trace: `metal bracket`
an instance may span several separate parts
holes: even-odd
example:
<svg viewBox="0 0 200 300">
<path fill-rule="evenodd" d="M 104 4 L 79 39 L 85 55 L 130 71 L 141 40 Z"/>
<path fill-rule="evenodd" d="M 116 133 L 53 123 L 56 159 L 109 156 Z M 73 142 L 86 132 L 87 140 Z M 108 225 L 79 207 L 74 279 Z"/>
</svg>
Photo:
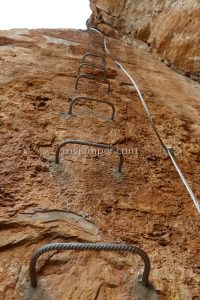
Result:
<svg viewBox="0 0 200 300">
<path fill-rule="evenodd" d="M 117 149 L 111 145 L 107 144 L 102 144 L 91 142 L 79 140 L 66 140 L 62 142 L 61 142 L 58 146 L 56 150 L 55 159 L 55 163 L 58 164 L 59 164 L 60 160 L 60 156 L 59 158 L 61 148 L 67 144 L 75 144 L 91 146 L 104 149 L 109 149 L 118 154 L 120 159 L 118 168 L 118 172 L 121 173 L 122 171 L 122 169 L 124 158 L 122 153 L 121 150 Z"/>
<path fill-rule="evenodd" d="M 88 61 L 84 58 L 91 57 L 101 58 L 102 66 L 106 67 L 104 66 L 106 66 L 106 61 L 105 56 L 99 55 L 101 54 L 96 54 L 88 52 L 87 53 L 83 55 L 81 62 L 83 63 L 85 62 L 87 63 Z"/>
<path fill-rule="evenodd" d="M 131 252 L 131 253 L 139 255 L 142 259 L 144 263 L 144 270 L 142 276 L 141 282 L 145 287 L 150 288 L 151 288 L 151 286 L 149 282 L 149 276 L 151 267 L 150 260 L 146 252 L 140 248 L 133 245 L 122 244 L 108 243 L 51 243 L 53 244 L 48 244 L 39 248 L 32 254 L 29 265 L 30 279 L 32 287 L 37 287 L 37 280 L 36 267 L 37 259 L 43 254 L 49 251 L 53 251 L 58 250 L 60 251 L 65 250 L 77 250 L 82 251 L 86 250 L 93 251 L 108 251 Z"/>
<path fill-rule="evenodd" d="M 110 118 L 113 122 L 115 115 L 115 109 L 114 105 L 110 102 L 108 101 L 95 99 L 87 97 L 81 96 L 80 97 L 76 97 L 75 99 L 71 101 L 69 106 L 68 115 L 72 115 L 72 111 L 74 103 L 80 100 L 87 100 L 97 102 L 104 103 L 108 105 L 112 108 L 112 111 L 111 118 Z"/>
<path fill-rule="evenodd" d="M 99 77 L 91 74 L 83 73 L 79 75 L 76 80 L 75 87 L 76 91 L 78 89 L 78 85 L 79 79 L 83 78 L 87 78 L 92 80 L 96 80 L 105 82 L 108 86 L 108 90 L 107 93 L 109 96 L 110 90 L 110 83 L 108 79 L 104 77 Z"/>
<path fill-rule="evenodd" d="M 106 72 L 106 70 L 104 66 L 96 65 L 97 64 L 93 64 L 86 62 L 88 63 L 81 63 L 78 70 L 78 75 L 80 72 L 81 68 L 85 67 L 86 66 L 93 68 L 99 69 L 103 71 L 105 74 Z"/>
</svg>

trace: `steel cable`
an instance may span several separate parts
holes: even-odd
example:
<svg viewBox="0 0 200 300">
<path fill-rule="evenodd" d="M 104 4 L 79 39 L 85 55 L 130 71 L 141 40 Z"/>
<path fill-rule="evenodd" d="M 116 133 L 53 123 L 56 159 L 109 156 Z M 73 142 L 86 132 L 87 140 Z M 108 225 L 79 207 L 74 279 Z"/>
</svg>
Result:
<svg viewBox="0 0 200 300">
<path fill-rule="evenodd" d="M 144 263 L 144 270 L 142 276 L 141 282 L 144 286 L 148 287 L 152 287 L 151 286 L 149 282 L 149 276 L 151 267 L 150 260 L 146 252 L 140 248 L 133 245 L 122 244 L 108 243 L 51 243 L 53 244 L 48 244 L 38 249 L 32 254 L 29 265 L 30 279 L 32 287 L 36 287 L 37 285 L 36 263 L 38 258 L 43 254 L 46 252 L 56 250 L 77 250 L 81 251 L 85 250 L 102 251 L 120 251 L 130 252 L 136 254 L 138 254 L 142 259 Z"/>
<path fill-rule="evenodd" d="M 111 58 L 120 69 L 124 72 L 131 82 L 136 90 L 139 97 L 153 129 L 161 145 L 171 160 L 183 183 L 185 186 L 195 206 L 199 213 L 200 213 L 200 205 L 189 184 L 180 169 L 176 161 L 171 147 L 167 147 L 163 141 L 157 129 L 147 105 L 144 98 L 141 93 L 138 87 L 138 86 L 132 77 L 122 65 L 114 58 L 113 57 L 108 49 L 107 44 L 107 39 L 101 32 L 94 28 L 89 29 L 93 31 L 104 37 L 104 46 L 106 51 Z"/>
</svg>

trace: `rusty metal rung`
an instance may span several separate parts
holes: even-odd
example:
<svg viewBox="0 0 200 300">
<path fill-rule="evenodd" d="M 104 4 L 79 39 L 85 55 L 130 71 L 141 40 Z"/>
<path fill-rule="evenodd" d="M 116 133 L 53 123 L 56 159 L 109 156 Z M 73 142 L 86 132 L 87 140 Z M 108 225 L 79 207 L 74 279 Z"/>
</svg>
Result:
<svg viewBox="0 0 200 300">
<path fill-rule="evenodd" d="M 105 74 L 106 72 L 106 71 L 105 67 L 98 65 L 90 63 L 81 63 L 78 70 L 78 75 L 80 72 L 81 68 L 86 67 L 84 66 L 88 67 L 86 66 L 93 68 L 102 70 Z"/>
<path fill-rule="evenodd" d="M 87 97 L 81 96 L 80 97 L 76 97 L 75 99 L 71 101 L 69 106 L 68 115 L 72 115 L 73 114 L 72 112 L 73 106 L 75 103 L 76 102 L 80 100 L 86 100 L 102 103 L 104 103 L 108 105 L 112 108 L 112 111 L 111 118 L 110 118 L 113 122 L 115 115 L 115 108 L 113 104 L 109 101 L 95 99 Z"/>
<path fill-rule="evenodd" d="M 83 73 L 79 75 L 76 80 L 75 87 L 76 91 L 78 88 L 78 83 L 81 78 L 89 78 L 87 79 L 102 81 L 108 85 L 108 89 L 107 94 L 111 93 L 110 92 L 110 83 L 108 79 L 104 77 L 99 77 L 91 74 Z"/>
<path fill-rule="evenodd" d="M 60 156 L 59 158 L 61 148 L 65 146 L 67 144 L 75 144 L 91 146 L 104 149 L 109 149 L 113 152 L 118 154 L 120 159 L 118 168 L 118 172 L 121 173 L 122 171 L 123 164 L 124 158 L 122 153 L 121 150 L 118 149 L 111 145 L 107 144 L 101 144 L 93 142 L 84 141 L 80 140 L 66 140 L 62 142 L 58 145 L 58 146 L 56 150 L 55 159 L 55 163 L 58 164 L 59 164 L 60 160 Z"/>
<path fill-rule="evenodd" d="M 87 53 L 83 55 L 81 62 L 83 63 L 86 62 L 86 63 L 89 62 L 85 59 L 88 57 L 99 58 L 101 58 L 101 64 L 104 68 L 106 65 L 106 60 L 104 55 L 97 54 L 89 52 L 87 52 Z"/>
<path fill-rule="evenodd" d="M 151 266 L 150 260 L 148 254 L 142 249 L 134 245 L 111 243 L 50 243 L 52 244 L 47 244 L 41 247 L 34 252 L 31 257 L 29 265 L 29 270 L 31 283 L 32 287 L 37 288 L 37 278 L 36 267 L 37 259 L 43 254 L 50 251 L 74 250 L 85 251 L 83 250 L 96 251 L 124 251 L 139 255 L 144 263 L 144 270 L 141 275 L 141 280 L 139 275 L 138 281 L 146 287 L 152 289 L 152 287 L 149 281 L 149 277 Z"/>
</svg>

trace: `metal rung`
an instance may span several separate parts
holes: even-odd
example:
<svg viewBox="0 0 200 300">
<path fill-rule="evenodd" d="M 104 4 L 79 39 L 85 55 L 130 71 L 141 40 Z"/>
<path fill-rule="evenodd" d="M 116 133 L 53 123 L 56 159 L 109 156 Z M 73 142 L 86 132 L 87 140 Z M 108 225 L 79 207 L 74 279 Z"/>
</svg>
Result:
<svg viewBox="0 0 200 300">
<path fill-rule="evenodd" d="M 91 146 L 104 149 L 109 149 L 113 152 L 118 154 L 120 159 L 118 168 L 118 172 L 120 172 L 121 173 L 123 165 L 124 158 L 122 153 L 121 150 L 117 149 L 111 145 L 106 144 L 102 144 L 91 142 L 79 140 L 66 140 L 62 142 L 58 145 L 58 146 L 56 150 L 55 159 L 55 163 L 59 165 L 60 159 L 59 157 L 61 148 L 65 146 L 67 144 L 75 144 Z"/>
<path fill-rule="evenodd" d="M 110 83 L 108 79 L 104 77 L 99 77 L 95 75 L 84 73 L 83 73 L 79 75 L 76 80 L 75 87 L 76 91 L 78 88 L 78 83 L 81 78 L 85 78 L 89 79 L 94 80 L 102 81 L 108 85 L 108 89 L 107 94 L 111 93 L 110 92 Z"/>
<path fill-rule="evenodd" d="M 93 68 L 102 70 L 105 74 L 106 72 L 106 71 L 105 67 L 98 65 L 90 63 L 81 63 L 78 70 L 78 75 L 80 72 L 81 68 L 85 67 L 86 66 Z"/>
<path fill-rule="evenodd" d="M 112 108 L 112 112 L 110 120 L 111 119 L 113 122 L 115 115 L 115 108 L 113 104 L 111 102 L 103 100 L 99 100 L 87 97 L 85 97 L 79 96 L 81 97 L 76 97 L 75 99 L 70 102 L 68 113 L 70 115 L 72 115 L 72 111 L 74 103 L 80 100 L 86 100 L 102 103 L 104 103 L 108 105 Z"/>
<path fill-rule="evenodd" d="M 32 254 L 29 265 L 30 279 L 32 287 L 37 287 L 37 280 L 36 267 L 37 259 L 43 254 L 49 251 L 53 251 L 58 250 L 60 251 L 65 250 L 77 250 L 82 251 L 86 250 L 93 251 L 108 251 L 127 252 L 131 252 L 131 253 L 139 255 L 142 259 L 144 263 L 144 270 L 142 276 L 141 282 L 144 286 L 148 288 L 152 288 L 152 287 L 149 281 L 149 276 L 151 268 L 150 260 L 146 252 L 140 248 L 133 245 L 122 244 L 108 243 L 51 243 L 53 244 L 48 244 L 38 249 Z"/>
<path fill-rule="evenodd" d="M 84 55 L 83 56 L 81 61 L 82 63 L 87 62 L 85 63 L 89 62 L 84 58 L 91 57 L 101 58 L 102 64 L 101 65 L 105 67 L 106 65 L 106 61 L 105 56 L 99 55 L 101 54 L 96 54 L 88 52 Z"/>
</svg>

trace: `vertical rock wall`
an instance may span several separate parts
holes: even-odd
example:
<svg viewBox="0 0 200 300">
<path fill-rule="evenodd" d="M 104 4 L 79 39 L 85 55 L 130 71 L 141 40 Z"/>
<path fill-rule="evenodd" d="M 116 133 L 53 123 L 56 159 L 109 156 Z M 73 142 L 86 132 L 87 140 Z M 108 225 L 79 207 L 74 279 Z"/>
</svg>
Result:
<svg viewBox="0 0 200 300">
<path fill-rule="evenodd" d="M 98 28 L 107 34 L 114 37 L 119 37 L 130 44 L 134 44 L 134 38 L 135 38 L 147 43 L 149 51 L 157 50 L 162 56 L 164 61 L 174 69 L 190 77 L 195 80 L 200 80 L 200 4 L 198 0 L 189 1 L 191 0 L 166 0 L 162 1 L 158 0 L 141 1 L 135 0 L 125 0 L 121 1 L 109 0 L 91 0 L 92 15 L 89 22 L 93 26 Z"/>
<path fill-rule="evenodd" d="M 107 56 L 106 78 L 111 82 L 111 95 L 106 95 L 106 84 L 84 79 L 80 80 L 77 92 L 74 87 L 82 55 L 88 50 L 88 35 L 85 31 L 62 30 L 13 30 L 0 32 L 0 168 L 0 300 L 6 300 L 130 300 L 147 299 L 143 292 L 134 286 L 139 271 L 144 267 L 142 261 L 135 255 L 123 253 L 79 251 L 48 252 L 40 257 L 37 264 L 38 288 L 31 288 L 28 268 L 31 255 L 38 247 L 55 242 L 120 242 L 137 245 L 147 252 L 151 260 L 152 268 L 150 279 L 157 291 L 157 300 L 197 300 L 199 296 L 199 261 L 197 245 L 199 245 L 199 215 L 166 154 L 162 151 L 135 92 L 126 78 Z M 174 72 L 155 59 L 155 56 L 135 47 L 128 46 L 120 41 L 110 38 L 108 46 L 113 55 L 121 61 L 138 83 L 152 112 L 161 135 L 166 144 L 174 147 L 176 158 L 196 194 L 200 198 L 199 180 L 200 176 L 200 104 L 199 100 L 200 90 L 199 84 Z M 86 146 L 65 146 L 61 152 L 61 169 L 56 169 L 52 163 L 55 159 L 55 151 L 58 144 L 65 139 L 78 139 L 110 144 L 124 151 L 123 177 L 118 178 L 116 171 L 119 161 L 117 155 L 106 155 L 102 153 L 86 152 L 90 148 Z M 62 114 L 69 109 L 70 99 L 81 95 L 112 101 L 116 109 L 116 117 L 114 123 L 109 120 L 111 110 L 104 104 L 82 102 L 75 104 L 72 117 Z M 95 48 L 94 52 L 102 50 Z"/>
</svg>

